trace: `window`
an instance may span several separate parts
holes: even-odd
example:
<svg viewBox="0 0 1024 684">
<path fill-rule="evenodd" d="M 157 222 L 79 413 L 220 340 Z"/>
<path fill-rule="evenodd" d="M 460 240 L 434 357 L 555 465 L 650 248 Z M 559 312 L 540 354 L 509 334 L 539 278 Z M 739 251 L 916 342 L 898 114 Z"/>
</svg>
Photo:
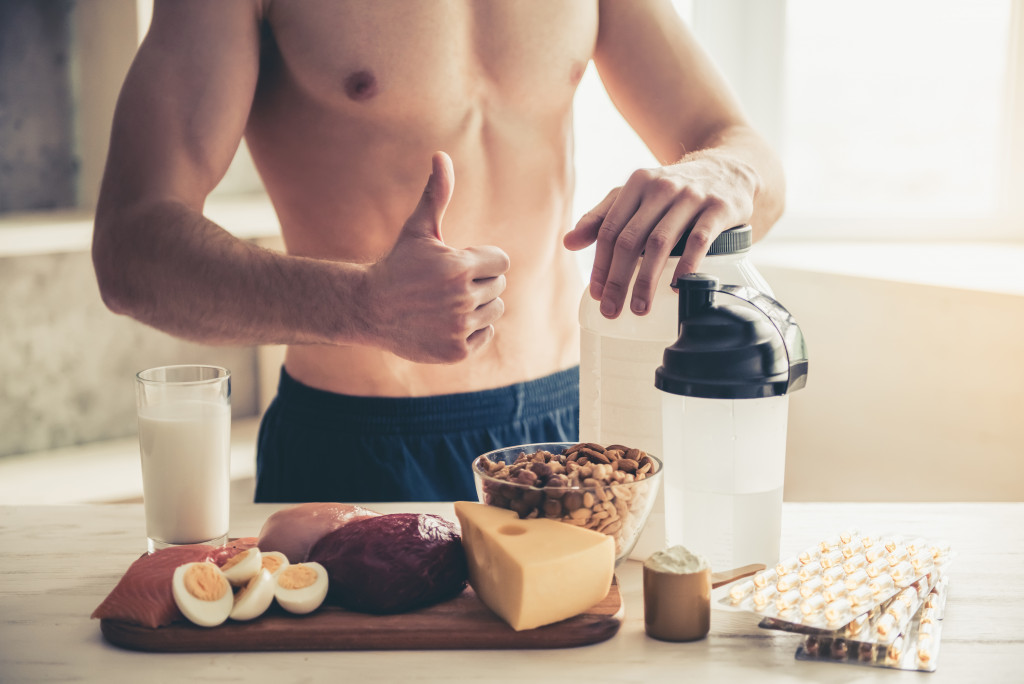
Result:
<svg viewBox="0 0 1024 684">
<path fill-rule="evenodd" d="M 735 89 L 752 121 L 781 154 L 788 179 L 787 214 L 772 235 L 813 239 L 1024 239 L 1024 0 L 704 0 L 675 3 Z M 577 103 L 577 215 L 584 212 L 629 175 L 622 164 L 635 168 L 655 162 L 624 123 L 613 122 L 596 77 L 582 83 Z"/>
<path fill-rule="evenodd" d="M 789 181 L 789 203 L 794 212 L 815 214 L 836 213 L 857 216 L 974 216 L 992 214 L 999 208 L 1010 13 L 1010 0 L 897 0 L 860 0 L 856 3 L 788 0 L 786 7 L 783 152 Z"/>
</svg>

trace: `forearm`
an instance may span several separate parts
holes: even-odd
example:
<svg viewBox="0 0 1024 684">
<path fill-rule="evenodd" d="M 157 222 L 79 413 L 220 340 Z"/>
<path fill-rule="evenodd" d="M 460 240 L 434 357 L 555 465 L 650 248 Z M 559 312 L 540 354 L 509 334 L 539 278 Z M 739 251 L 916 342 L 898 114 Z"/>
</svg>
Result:
<svg viewBox="0 0 1024 684">
<path fill-rule="evenodd" d="M 362 343 L 369 328 L 360 305 L 365 266 L 284 255 L 238 239 L 182 203 L 167 201 L 131 207 L 98 211 L 93 257 L 101 292 L 108 307 L 175 336 L 207 344 L 244 345 L 255 344 Z"/>
<path fill-rule="evenodd" d="M 721 155 L 737 168 L 739 175 L 753 187 L 753 209 L 750 220 L 755 241 L 763 237 L 782 215 L 785 205 L 785 178 L 781 163 L 776 154 L 766 142 L 755 130 L 745 125 L 732 125 L 720 129 L 706 136 L 696 150 L 685 155 L 680 162 L 705 156 Z"/>
</svg>

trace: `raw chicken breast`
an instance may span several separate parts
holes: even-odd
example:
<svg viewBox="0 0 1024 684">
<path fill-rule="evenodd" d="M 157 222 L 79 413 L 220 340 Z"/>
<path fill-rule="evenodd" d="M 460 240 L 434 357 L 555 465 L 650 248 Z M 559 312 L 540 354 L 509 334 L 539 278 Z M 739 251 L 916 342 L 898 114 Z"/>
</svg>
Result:
<svg viewBox="0 0 1024 684">
<path fill-rule="evenodd" d="M 284 554 L 291 563 L 305 562 L 311 549 L 315 543 L 328 534 L 353 521 L 379 516 L 380 514 L 360 506 L 338 503 L 314 502 L 300 504 L 275 512 L 265 521 L 258 538 L 258 546 L 262 552 L 278 551 Z"/>
</svg>

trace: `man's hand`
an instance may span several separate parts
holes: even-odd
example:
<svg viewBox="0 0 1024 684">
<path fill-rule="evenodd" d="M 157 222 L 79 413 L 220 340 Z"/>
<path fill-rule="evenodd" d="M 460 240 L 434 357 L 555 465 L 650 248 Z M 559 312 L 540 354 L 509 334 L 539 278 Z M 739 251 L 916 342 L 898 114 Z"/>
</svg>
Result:
<svg viewBox="0 0 1024 684">
<path fill-rule="evenodd" d="M 684 250 L 673 275 L 673 282 L 678 276 L 696 271 L 717 236 L 729 228 L 750 222 L 758 185 L 757 176 L 750 166 L 727 154 L 712 149 L 690 154 L 675 165 L 635 171 L 624 186 L 612 190 L 605 199 L 581 218 L 574 229 L 564 237 L 567 249 L 578 250 L 596 242 L 596 251 L 590 282 L 590 295 L 601 302 L 601 313 L 608 318 L 616 318 L 621 312 L 637 262 L 643 252 L 643 259 L 633 287 L 630 308 L 635 314 L 643 315 L 649 312 L 654 293 L 670 253 L 679 240 L 688 233 Z"/>
<path fill-rule="evenodd" d="M 442 151 L 432 157 L 433 169 L 418 205 L 406 222 L 391 253 L 368 269 L 366 305 L 376 309 L 367 316 L 375 322 L 373 336 L 380 346 L 402 357 L 416 362 L 451 363 L 461 361 L 490 341 L 494 334 L 494 324 L 504 312 L 504 303 L 499 297 L 506 285 L 505 275 L 510 265 L 508 255 L 496 246 L 484 246 L 455 249 L 444 244 L 441 231 L 442 219 L 453 194 L 454 174 L 451 159 Z"/>
</svg>

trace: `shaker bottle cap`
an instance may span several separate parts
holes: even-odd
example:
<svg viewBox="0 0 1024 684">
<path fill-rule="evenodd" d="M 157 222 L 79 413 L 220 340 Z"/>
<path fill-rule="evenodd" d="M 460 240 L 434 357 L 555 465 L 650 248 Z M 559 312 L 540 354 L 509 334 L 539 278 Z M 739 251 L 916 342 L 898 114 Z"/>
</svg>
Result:
<svg viewBox="0 0 1024 684">
<path fill-rule="evenodd" d="M 752 245 L 752 227 L 747 224 L 734 227 L 723 232 L 713 241 L 706 256 L 713 256 L 742 253 L 749 251 Z M 674 247 L 669 257 L 681 257 L 690 231 L 687 231 Z"/>
<path fill-rule="evenodd" d="M 806 359 L 802 336 L 792 321 L 800 349 L 794 351 L 796 362 L 792 364 L 780 329 L 760 310 L 721 290 L 717 277 L 701 274 L 689 274 L 679 278 L 675 284 L 679 291 L 679 339 L 664 351 L 663 365 L 656 370 L 655 385 L 660 390 L 678 395 L 719 399 L 741 399 L 777 396 L 802 387 L 806 377 Z M 762 297 L 788 316 L 778 303 L 762 295 Z"/>
</svg>

